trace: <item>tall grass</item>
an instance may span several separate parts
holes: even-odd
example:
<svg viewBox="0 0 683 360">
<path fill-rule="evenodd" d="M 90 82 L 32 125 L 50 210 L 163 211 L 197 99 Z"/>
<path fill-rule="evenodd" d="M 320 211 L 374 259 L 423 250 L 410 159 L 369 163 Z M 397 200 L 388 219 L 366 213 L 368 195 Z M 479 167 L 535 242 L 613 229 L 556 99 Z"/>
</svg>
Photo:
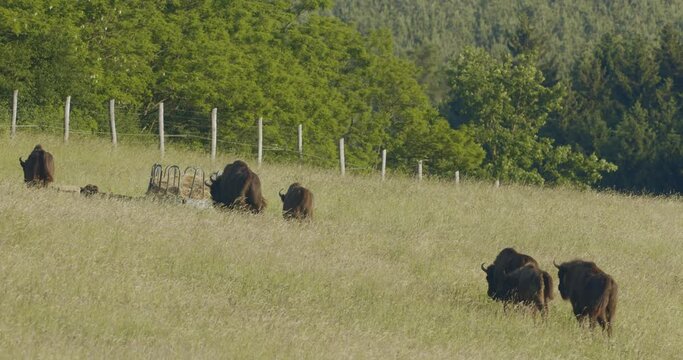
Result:
<svg viewBox="0 0 683 360">
<path fill-rule="evenodd" d="M 17 157 L 26 155 L 39 142 L 56 157 L 56 183 L 79 185 L 94 183 L 104 190 L 136 196 L 144 193 L 151 164 L 160 159 L 154 145 L 121 144 L 115 150 L 104 140 L 74 138 L 65 146 L 58 137 L 39 137 L 22 134 L 15 140 L 0 139 L 0 350 L 8 357 L 80 357 L 381 358 L 678 358 L 683 351 L 683 201 L 678 198 L 634 197 L 590 191 L 506 186 L 497 189 L 482 183 L 455 184 L 396 177 L 381 183 L 377 176 L 340 176 L 334 171 L 266 163 L 257 169 L 270 207 L 259 216 L 151 202 L 86 199 L 71 194 L 24 188 Z M 521 310 L 504 313 L 501 305 L 487 299 L 485 277 L 478 265 L 492 261 L 499 250 L 508 245 L 533 256 L 557 279 L 552 260 L 565 261 L 578 257 L 593 260 L 620 283 L 620 296 L 613 338 L 577 325 L 568 302 L 561 300 L 557 291 L 546 322 Z M 314 190 L 316 205 L 315 221 L 304 225 L 282 221 L 277 191 L 296 180 Z M 163 162 L 199 166 L 216 172 L 235 157 L 223 153 L 213 165 L 206 155 L 170 148 Z"/>
</svg>

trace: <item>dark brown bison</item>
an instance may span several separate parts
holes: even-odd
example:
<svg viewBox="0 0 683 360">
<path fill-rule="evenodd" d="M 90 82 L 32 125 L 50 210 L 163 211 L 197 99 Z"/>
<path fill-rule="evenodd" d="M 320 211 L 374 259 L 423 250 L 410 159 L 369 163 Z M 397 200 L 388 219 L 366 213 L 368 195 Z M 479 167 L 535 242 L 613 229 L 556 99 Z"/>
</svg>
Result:
<svg viewBox="0 0 683 360">
<path fill-rule="evenodd" d="M 205 183 L 209 187 L 211 196 L 215 205 L 233 209 L 245 209 L 255 213 L 259 213 L 264 210 L 267 204 L 261 193 L 261 185 L 259 177 L 252 171 L 249 168 L 245 162 L 238 160 L 225 166 L 223 173 L 219 176 L 211 176 L 211 182 Z"/>
<path fill-rule="evenodd" d="M 614 279 L 600 269 L 593 262 L 578 260 L 574 260 L 560 265 L 554 264 L 558 269 L 559 289 L 562 298 L 571 302 L 575 316 L 581 322 L 588 318 L 590 327 L 594 327 L 596 322 L 611 335 L 617 303 L 618 288 Z"/>
<path fill-rule="evenodd" d="M 36 145 L 26 161 L 23 161 L 21 157 L 19 158 L 20 164 L 23 170 L 25 183 L 29 186 L 45 187 L 50 183 L 54 181 L 54 162 L 52 154 L 44 150 L 40 144 Z"/>
<path fill-rule="evenodd" d="M 282 194 L 280 190 L 279 195 L 283 203 L 283 217 L 286 219 L 292 219 L 303 220 L 312 218 L 313 214 L 313 195 L 311 191 L 297 183 L 290 184 L 290 186 L 286 194 Z"/>
<path fill-rule="evenodd" d="M 483 263 L 480 268 L 487 274 L 486 278 L 488 285 L 487 295 L 494 300 L 506 302 L 518 302 L 519 295 L 515 295 L 514 288 L 508 280 L 512 280 L 516 279 L 517 283 L 521 279 L 526 279 L 530 270 L 528 269 L 516 274 L 515 271 L 527 265 L 531 265 L 538 270 L 543 282 L 543 304 L 547 304 L 547 302 L 553 298 L 552 290 L 553 286 L 552 278 L 549 273 L 540 270 L 537 261 L 528 255 L 519 253 L 512 248 L 504 248 L 497 256 L 494 263 L 485 268 Z M 522 284 L 525 293 L 532 285 L 527 284 Z"/>
<path fill-rule="evenodd" d="M 540 312 L 546 316 L 548 311 L 547 303 L 552 297 L 552 279 L 548 273 L 538 268 L 538 266 L 532 263 L 527 264 L 509 273 L 504 273 L 501 290 L 502 296 L 507 302 L 520 303 L 527 305 L 532 305 Z"/>
</svg>

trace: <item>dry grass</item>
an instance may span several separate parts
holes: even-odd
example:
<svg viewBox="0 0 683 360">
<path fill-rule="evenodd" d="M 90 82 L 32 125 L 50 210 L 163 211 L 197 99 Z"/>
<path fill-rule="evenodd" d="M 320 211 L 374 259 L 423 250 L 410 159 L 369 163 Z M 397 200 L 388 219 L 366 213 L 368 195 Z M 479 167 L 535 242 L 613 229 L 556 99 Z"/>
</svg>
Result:
<svg viewBox="0 0 683 360">
<path fill-rule="evenodd" d="M 683 351 L 683 201 L 678 198 L 632 197 L 603 193 L 510 186 L 497 189 L 481 183 L 454 184 L 394 177 L 381 184 L 376 177 L 338 176 L 336 172 L 267 164 L 258 170 L 270 205 L 264 215 L 256 216 L 143 201 L 85 199 L 73 194 L 24 189 L 17 157 L 26 155 L 38 141 L 56 156 L 57 184 L 98 184 L 101 190 L 136 196 L 144 194 L 151 164 L 158 160 L 154 146 L 121 145 L 115 151 L 104 141 L 73 138 L 67 147 L 56 137 L 35 138 L 25 134 L 15 141 L 0 139 L 0 347 L 6 357 L 91 357 L 366 358 L 678 358 Z M 577 257 L 593 260 L 620 283 L 620 299 L 613 339 L 577 326 L 569 303 L 561 300 L 557 292 L 545 323 L 518 310 L 504 315 L 501 305 L 488 300 L 480 262 L 490 262 L 505 245 L 532 255 L 556 278 L 552 260 L 564 261 Z M 317 218 L 309 225 L 283 222 L 277 191 L 295 181 L 300 182 L 315 192 Z M 224 155 L 213 165 L 204 154 L 169 149 L 165 162 L 200 166 L 213 172 L 235 157 Z"/>
</svg>

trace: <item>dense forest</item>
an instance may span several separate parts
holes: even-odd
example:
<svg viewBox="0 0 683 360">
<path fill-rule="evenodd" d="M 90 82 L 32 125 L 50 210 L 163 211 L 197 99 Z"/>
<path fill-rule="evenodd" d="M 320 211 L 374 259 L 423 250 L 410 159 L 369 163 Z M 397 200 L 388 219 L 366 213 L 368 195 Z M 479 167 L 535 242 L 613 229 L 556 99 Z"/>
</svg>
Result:
<svg viewBox="0 0 683 360">
<path fill-rule="evenodd" d="M 246 152 L 256 135 L 254 127 L 257 117 L 265 118 L 264 142 L 276 150 L 269 155 L 295 159 L 296 126 L 303 123 L 306 161 L 325 166 L 335 165 L 338 138 L 345 137 L 349 166 L 362 169 L 376 168 L 381 149 L 388 149 L 388 165 L 399 171 L 412 171 L 420 159 L 431 175 L 452 177 L 455 169 L 470 177 L 536 184 L 568 184 L 660 193 L 683 192 L 683 44 L 681 0 L 593 4 L 587 1 L 424 1 L 238 0 L 154 1 L 132 0 L 8 0 L 0 4 L 0 100 L 4 115 L 14 88 L 20 91 L 19 123 L 35 123 L 46 129 L 60 126 L 64 97 L 72 95 L 72 128 L 94 132 L 107 132 L 107 100 L 117 99 L 119 128 L 126 132 L 154 131 L 158 102 L 165 103 L 166 129 L 169 134 L 207 134 L 211 108 L 218 108 L 220 145 Z"/>
<path fill-rule="evenodd" d="M 364 33 L 384 29 L 392 33 L 397 54 L 414 62 L 419 68 L 418 79 L 434 104 L 456 129 L 476 126 L 475 136 L 487 153 L 484 164 L 490 174 L 507 179 L 553 178 L 542 166 L 528 164 L 552 161 L 556 157 L 571 157 L 604 176 L 594 182 L 598 186 L 630 191 L 662 193 L 683 192 L 683 32 L 683 0 L 628 1 L 503 0 L 449 1 L 420 0 L 374 1 L 338 0 L 332 12 Z M 536 82 L 524 82 L 520 75 L 537 69 Z M 576 154 L 607 160 L 610 164 L 591 162 L 587 164 Z M 530 132 L 519 131 L 522 123 Z"/>
</svg>

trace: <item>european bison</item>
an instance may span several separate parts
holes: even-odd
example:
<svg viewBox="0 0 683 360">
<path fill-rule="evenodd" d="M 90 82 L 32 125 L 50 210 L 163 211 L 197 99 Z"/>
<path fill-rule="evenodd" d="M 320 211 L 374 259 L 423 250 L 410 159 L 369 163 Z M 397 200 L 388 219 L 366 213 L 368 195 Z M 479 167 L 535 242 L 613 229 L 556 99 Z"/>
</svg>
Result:
<svg viewBox="0 0 683 360">
<path fill-rule="evenodd" d="M 245 209 L 255 213 L 259 213 L 264 210 L 267 204 L 261 193 L 261 185 L 258 175 L 252 172 L 245 162 L 238 160 L 225 166 L 223 173 L 219 176 L 211 176 L 211 182 L 205 183 L 210 189 L 210 193 L 215 205 L 228 208 Z"/>
<path fill-rule="evenodd" d="M 538 268 L 538 266 L 532 263 L 528 263 L 510 273 L 503 274 L 502 297 L 510 302 L 532 305 L 543 315 L 547 315 L 548 310 L 547 303 L 552 297 L 552 279 L 548 273 Z"/>
<path fill-rule="evenodd" d="M 538 276 L 542 277 L 543 305 L 544 310 L 547 302 L 553 298 L 552 289 L 553 288 L 552 277 L 547 272 L 540 270 L 537 261 L 528 255 L 519 253 L 512 248 L 504 248 L 497 256 L 493 264 L 485 268 L 483 263 L 480 268 L 487 274 L 486 278 L 488 285 L 487 295 L 494 300 L 506 302 L 526 302 L 520 299 L 519 292 L 527 293 L 535 285 L 524 283 L 520 283 L 520 280 L 525 280 L 531 277 L 530 271 L 533 269 L 528 269 L 515 273 L 515 271 L 530 264 L 534 269 L 538 270 Z M 516 291 L 514 284 L 517 284 Z"/>
<path fill-rule="evenodd" d="M 562 298 L 571 302 L 575 316 L 581 322 L 588 318 L 590 327 L 594 327 L 596 322 L 611 336 L 613 323 L 617 304 L 618 287 L 613 278 L 597 267 L 595 263 L 581 260 L 574 260 L 560 265 L 554 264 L 558 269 L 559 289 Z"/>
<path fill-rule="evenodd" d="M 26 161 L 23 161 L 21 157 L 19 158 L 20 164 L 23 170 L 25 183 L 29 186 L 45 187 L 54 180 L 54 163 L 52 154 L 44 150 L 40 144 L 36 145 Z"/>
<path fill-rule="evenodd" d="M 290 186 L 286 194 L 282 194 L 280 190 L 279 195 L 283 203 L 283 217 L 286 219 L 293 219 L 302 220 L 313 217 L 313 195 L 311 191 L 297 183 L 290 184 Z"/>
</svg>

